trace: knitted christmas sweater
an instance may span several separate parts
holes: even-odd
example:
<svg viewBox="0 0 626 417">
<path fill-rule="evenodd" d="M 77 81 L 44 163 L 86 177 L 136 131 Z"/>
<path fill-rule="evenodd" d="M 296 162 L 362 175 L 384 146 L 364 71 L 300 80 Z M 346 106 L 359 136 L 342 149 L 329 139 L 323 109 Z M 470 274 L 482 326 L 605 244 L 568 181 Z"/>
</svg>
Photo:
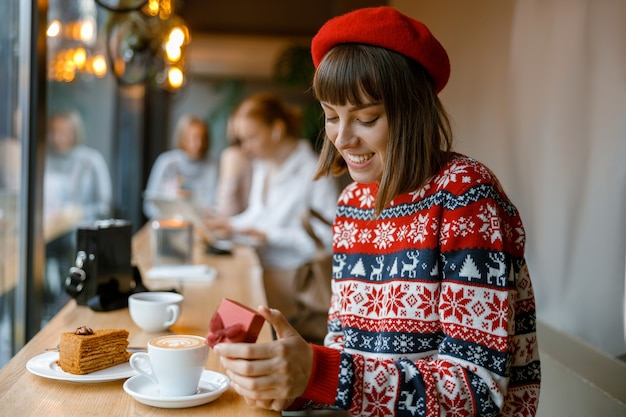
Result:
<svg viewBox="0 0 626 417">
<path fill-rule="evenodd" d="M 453 159 L 422 188 L 395 198 L 376 220 L 372 219 L 377 188 L 375 184 L 351 184 L 341 193 L 334 225 L 333 295 L 329 312 L 329 331 L 324 346 L 314 346 L 314 368 L 309 384 L 298 405 L 309 399 L 304 408 L 330 405 L 360 416 L 534 416 L 537 408 L 540 386 L 540 365 L 536 335 L 534 294 L 524 257 L 525 234 L 518 211 L 508 199 L 492 172 L 475 160 L 456 154 Z"/>
</svg>

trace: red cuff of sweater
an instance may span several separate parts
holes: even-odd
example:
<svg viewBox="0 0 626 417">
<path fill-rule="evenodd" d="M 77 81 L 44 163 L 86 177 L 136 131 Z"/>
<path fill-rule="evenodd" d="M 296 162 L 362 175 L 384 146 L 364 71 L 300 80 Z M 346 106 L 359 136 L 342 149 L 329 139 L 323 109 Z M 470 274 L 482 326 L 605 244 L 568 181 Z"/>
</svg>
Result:
<svg viewBox="0 0 626 417">
<path fill-rule="evenodd" d="M 311 344 L 314 356 L 312 374 L 306 389 L 301 397 L 315 402 L 321 404 L 333 405 L 336 400 L 336 392 L 338 387 L 341 355 L 339 350 L 317 345 Z"/>
</svg>

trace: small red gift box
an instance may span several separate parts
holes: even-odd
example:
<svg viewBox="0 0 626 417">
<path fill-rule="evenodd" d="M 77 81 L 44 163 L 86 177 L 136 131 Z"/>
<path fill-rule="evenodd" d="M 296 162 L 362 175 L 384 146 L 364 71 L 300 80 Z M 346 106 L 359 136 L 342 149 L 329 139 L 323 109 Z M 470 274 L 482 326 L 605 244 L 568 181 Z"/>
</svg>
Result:
<svg viewBox="0 0 626 417">
<path fill-rule="evenodd" d="M 207 343 L 212 347 L 221 342 L 228 342 L 235 343 L 239 342 L 254 343 L 257 339 L 259 333 L 264 323 L 264 318 L 255 311 L 235 301 L 224 298 L 216 311 L 212 317 L 209 326 L 209 332 L 206 339 Z"/>
</svg>

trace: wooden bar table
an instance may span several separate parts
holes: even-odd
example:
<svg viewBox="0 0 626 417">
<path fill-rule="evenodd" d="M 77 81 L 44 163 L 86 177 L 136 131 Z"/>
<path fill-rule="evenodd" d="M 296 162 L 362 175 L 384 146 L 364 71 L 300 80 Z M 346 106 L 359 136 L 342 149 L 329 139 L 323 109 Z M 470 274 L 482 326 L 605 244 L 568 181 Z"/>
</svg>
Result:
<svg viewBox="0 0 626 417">
<path fill-rule="evenodd" d="M 145 333 L 132 322 L 127 308 L 106 312 L 96 312 L 85 306 L 79 306 L 73 299 L 0 370 L 0 416 L 172 416 L 176 415 L 247 416 L 277 416 L 281 414 L 250 406 L 231 388 L 214 401 L 193 408 L 173 409 L 159 408 L 145 405 L 137 401 L 123 390 L 124 380 L 98 383 L 71 382 L 46 378 L 32 374 L 26 368 L 27 361 L 43 353 L 45 349 L 56 346 L 61 333 L 85 325 L 95 329 L 110 328 L 124 328 L 130 331 L 129 341 L 131 346 L 145 346 L 148 340 L 155 336 L 168 333 L 206 335 L 210 318 L 223 297 L 231 298 L 255 309 L 259 304 L 266 304 L 260 265 L 253 249 L 246 247 L 235 247 L 232 255 L 206 255 L 204 244 L 197 240 L 194 244 L 193 264 L 206 264 L 217 269 L 217 277 L 211 282 L 183 282 L 176 280 L 152 280 L 145 278 L 146 273 L 152 266 L 152 253 L 149 226 L 144 226 L 133 238 L 133 259 L 144 277 L 144 283 L 149 290 L 175 288 L 184 295 L 180 319 L 167 333 Z M 218 357 L 210 350 L 206 369 L 224 373 Z M 270 341 L 272 336 L 268 323 L 263 326 L 258 342 Z"/>
</svg>

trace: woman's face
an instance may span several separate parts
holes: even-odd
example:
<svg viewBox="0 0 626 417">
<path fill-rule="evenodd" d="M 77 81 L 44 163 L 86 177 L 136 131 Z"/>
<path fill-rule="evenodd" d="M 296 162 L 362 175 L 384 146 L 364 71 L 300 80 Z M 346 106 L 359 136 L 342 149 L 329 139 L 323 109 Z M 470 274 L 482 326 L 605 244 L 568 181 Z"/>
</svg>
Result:
<svg viewBox="0 0 626 417">
<path fill-rule="evenodd" d="M 74 128 L 69 118 L 63 117 L 56 117 L 50 120 L 48 135 L 49 145 L 54 152 L 62 155 L 67 153 L 76 145 L 76 140 Z"/>
<path fill-rule="evenodd" d="M 235 122 L 234 128 L 237 136 L 240 141 L 242 150 L 248 155 L 253 158 L 264 159 L 268 159 L 273 156 L 277 141 L 273 140 L 273 131 L 272 126 L 266 124 L 255 118 L 244 116 L 240 116 Z"/>
<path fill-rule="evenodd" d="M 205 128 L 201 125 L 197 123 L 191 123 L 183 133 L 181 144 L 182 149 L 186 152 L 190 159 L 194 160 L 198 160 L 204 157 L 204 146 Z"/>
<path fill-rule="evenodd" d="M 380 103 L 374 103 L 364 100 L 362 105 L 334 105 L 330 103 L 321 102 L 325 117 L 325 129 L 328 137 L 346 162 L 350 175 L 354 181 L 361 183 L 371 183 L 380 181 L 387 158 L 387 151 L 389 128 L 387 116 L 384 105 Z"/>
</svg>

